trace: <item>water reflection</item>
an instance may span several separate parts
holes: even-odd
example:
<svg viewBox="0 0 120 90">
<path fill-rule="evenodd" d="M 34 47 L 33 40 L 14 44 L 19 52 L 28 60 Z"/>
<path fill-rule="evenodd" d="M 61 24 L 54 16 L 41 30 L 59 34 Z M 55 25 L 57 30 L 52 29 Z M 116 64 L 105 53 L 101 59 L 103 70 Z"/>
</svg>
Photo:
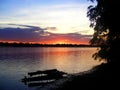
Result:
<svg viewBox="0 0 120 90">
<path fill-rule="evenodd" d="M 76 73 L 88 70 L 90 69 L 94 66 L 100 64 L 100 62 L 93 60 L 92 55 L 95 52 L 96 48 L 59 48 L 38 48 L 8 48 L 4 47 L 6 48 L 0 48 L 0 85 L 0 90 L 4 89 L 5 90 L 27 90 L 27 87 L 20 83 L 21 77 L 22 79 L 25 74 L 26 76 L 26 73 L 33 71 L 41 70 L 56 69 L 60 71 L 63 71 L 69 73 Z"/>
</svg>

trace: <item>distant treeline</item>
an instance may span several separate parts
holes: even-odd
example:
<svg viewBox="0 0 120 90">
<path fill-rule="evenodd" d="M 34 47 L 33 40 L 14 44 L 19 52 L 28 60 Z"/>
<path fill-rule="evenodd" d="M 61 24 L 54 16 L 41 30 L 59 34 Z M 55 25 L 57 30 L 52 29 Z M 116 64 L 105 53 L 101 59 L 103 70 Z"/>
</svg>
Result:
<svg viewBox="0 0 120 90">
<path fill-rule="evenodd" d="M 98 46 L 94 46 L 83 44 L 40 44 L 26 43 L 21 43 L 23 42 L 17 43 L 16 42 L 12 43 L 4 42 L 0 42 L 0 46 L 3 47 L 96 47 Z"/>
</svg>

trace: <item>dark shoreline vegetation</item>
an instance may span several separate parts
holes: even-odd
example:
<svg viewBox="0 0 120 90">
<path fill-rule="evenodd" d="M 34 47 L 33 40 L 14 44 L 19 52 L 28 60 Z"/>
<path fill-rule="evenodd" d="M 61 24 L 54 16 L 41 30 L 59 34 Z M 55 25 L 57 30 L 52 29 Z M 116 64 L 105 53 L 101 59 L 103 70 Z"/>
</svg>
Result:
<svg viewBox="0 0 120 90">
<path fill-rule="evenodd" d="M 16 42 L 12 43 L 4 42 L 0 42 L 0 47 L 100 47 L 98 46 L 89 45 L 83 44 L 37 44 L 29 43 L 25 43 L 19 42 L 21 43 L 14 43 Z"/>
</svg>

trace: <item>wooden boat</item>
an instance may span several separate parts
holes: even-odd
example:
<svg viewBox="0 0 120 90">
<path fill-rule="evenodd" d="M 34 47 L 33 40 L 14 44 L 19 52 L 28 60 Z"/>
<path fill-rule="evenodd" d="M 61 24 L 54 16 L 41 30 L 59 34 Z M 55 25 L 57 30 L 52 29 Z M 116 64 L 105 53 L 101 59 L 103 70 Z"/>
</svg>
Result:
<svg viewBox="0 0 120 90">
<path fill-rule="evenodd" d="M 33 72 L 29 72 L 27 77 L 26 75 L 22 80 L 22 82 L 29 86 L 35 86 L 44 85 L 55 81 L 56 80 L 63 78 L 68 75 L 66 74 L 68 73 L 61 72 L 63 71 L 59 71 L 56 69 L 50 69 L 52 70 L 39 71 Z"/>
</svg>

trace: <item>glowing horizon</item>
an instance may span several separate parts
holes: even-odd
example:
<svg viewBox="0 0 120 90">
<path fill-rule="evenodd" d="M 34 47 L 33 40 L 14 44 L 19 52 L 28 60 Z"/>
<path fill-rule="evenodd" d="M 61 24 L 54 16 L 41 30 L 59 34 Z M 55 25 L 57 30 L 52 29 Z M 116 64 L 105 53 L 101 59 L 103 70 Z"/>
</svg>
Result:
<svg viewBox="0 0 120 90">
<path fill-rule="evenodd" d="M 13 43 L 26 43 L 39 44 L 84 44 L 88 45 L 89 43 L 89 39 L 83 40 L 78 40 L 74 41 L 76 40 L 71 40 L 68 38 L 63 38 L 59 39 L 61 38 L 58 39 L 57 37 L 53 37 L 55 38 L 51 40 L 52 39 L 47 40 L 43 40 L 42 42 L 42 40 L 38 41 L 31 41 L 33 42 L 29 41 L 23 41 L 13 40 L 7 41 L 9 40 L 0 40 L 0 42 L 4 42 Z"/>
<path fill-rule="evenodd" d="M 4 0 L 0 2 L 0 41 L 4 41 L 27 42 L 46 43 L 60 43 L 58 44 L 66 43 L 64 44 L 71 43 L 89 43 L 89 41 L 91 38 L 93 33 L 93 29 L 89 27 L 89 25 L 90 23 L 86 13 L 87 13 L 87 7 L 92 3 L 85 0 Z"/>
</svg>

